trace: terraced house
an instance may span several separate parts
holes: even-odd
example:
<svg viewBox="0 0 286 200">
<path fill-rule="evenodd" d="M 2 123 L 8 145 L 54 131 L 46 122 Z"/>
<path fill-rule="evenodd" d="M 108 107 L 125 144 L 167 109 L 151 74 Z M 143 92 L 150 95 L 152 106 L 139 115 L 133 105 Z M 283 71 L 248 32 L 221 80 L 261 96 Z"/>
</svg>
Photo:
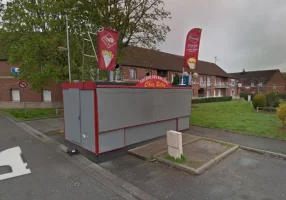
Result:
<svg viewBox="0 0 286 200">
<path fill-rule="evenodd" d="M 232 73 L 230 73 L 230 75 L 238 80 L 238 92 L 243 91 L 251 92 L 255 94 L 258 93 L 262 93 L 274 91 L 279 91 L 277 92 L 284 93 L 285 91 L 285 80 L 282 73 L 281 73 L 279 69 L 274 69 L 272 70 L 248 71 L 243 70 L 242 72 Z"/>
<path fill-rule="evenodd" d="M 128 47 L 126 51 L 126 55 L 123 61 L 119 70 L 123 71 L 123 76 L 116 79 L 121 80 L 127 82 L 137 82 L 148 74 L 159 75 L 166 78 L 172 84 L 175 74 L 181 75 L 183 64 L 183 56 L 176 55 L 158 51 L 147 49 L 135 47 Z M 208 97 L 215 96 L 213 97 L 226 96 L 237 96 L 237 82 L 235 78 L 231 78 L 228 73 L 227 73 L 217 65 L 213 63 L 203 61 L 199 61 L 197 65 L 196 70 L 188 70 L 188 72 L 197 72 L 199 76 L 192 85 L 193 89 L 193 98 L 204 97 Z"/>
<path fill-rule="evenodd" d="M 166 78 L 171 84 L 176 74 L 181 75 L 183 64 L 183 56 L 176 55 L 153 50 L 135 47 L 128 47 L 124 58 L 119 67 L 115 76 L 115 81 L 136 83 L 147 75 L 158 75 Z M 7 59 L 0 59 L 0 108 L 16 108 L 23 107 L 23 102 L 27 100 L 29 108 L 39 108 L 62 107 L 62 92 L 60 84 L 54 84 L 48 89 L 43 89 L 42 93 L 37 93 L 30 88 L 30 84 L 24 91 L 18 87 L 18 80 L 11 76 L 11 72 L 17 70 L 21 66 L 7 64 Z M 203 97 L 220 96 L 236 96 L 237 94 L 236 80 L 231 78 L 226 72 L 217 65 L 213 63 L 203 61 L 199 61 L 196 70 L 190 70 L 187 72 L 197 72 L 200 76 L 192 83 L 193 91 L 193 98 Z"/>
</svg>

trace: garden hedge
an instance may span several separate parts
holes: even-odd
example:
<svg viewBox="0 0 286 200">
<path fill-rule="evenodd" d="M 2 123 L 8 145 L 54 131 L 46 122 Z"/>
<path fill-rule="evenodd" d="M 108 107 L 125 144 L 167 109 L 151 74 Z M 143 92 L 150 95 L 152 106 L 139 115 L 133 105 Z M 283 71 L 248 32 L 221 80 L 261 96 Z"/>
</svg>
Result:
<svg viewBox="0 0 286 200">
<path fill-rule="evenodd" d="M 222 97 L 212 97 L 206 98 L 192 99 L 192 104 L 206 103 L 217 102 L 230 101 L 232 100 L 232 96 L 226 96 Z"/>
</svg>

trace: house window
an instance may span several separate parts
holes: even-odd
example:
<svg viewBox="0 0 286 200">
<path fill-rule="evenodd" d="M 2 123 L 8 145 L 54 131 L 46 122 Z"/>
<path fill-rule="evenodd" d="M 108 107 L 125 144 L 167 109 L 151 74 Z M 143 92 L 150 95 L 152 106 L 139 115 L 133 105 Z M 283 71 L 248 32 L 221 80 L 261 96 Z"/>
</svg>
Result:
<svg viewBox="0 0 286 200">
<path fill-rule="evenodd" d="M 231 79 L 231 87 L 235 87 L 235 80 L 233 79 Z"/>
<path fill-rule="evenodd" d="M 263 87 L 263 82 L 259 82 L 259 87 Z"/>
<path fill-rule="evenodd" d="M 49 90 L 43 90 L 43 101 L 46 102 L 51 102 L 51 91 Z"/>
<path fill-rule="evenodd" d="M 211 84 L 211 77 L 209 76 L 207 76 L 207 86 L 210 86 Z"/>
<path fill-rule="evenodd" d="M 204 76 L 200 76 L 200 84 L 203 84 L 204 82 Z"/>
<path fill-rule="evenodd" d="M 130 69 L 130 79 L 136 79 L 137 75 L 136 73 L 136 69 Z"/>
<path fill-rule="evenodd" d="M 221 77 L 217 77 L 216 80 L 216 84 L 219 85 L 221 84 Z"/>
<path fill-rule="evenodd" d="M 20 94 L 19 89 L 12 89 L 11 91 L 12 101 L 16 102 L 20 102 Z"/>
<path fill-rule="evenodd" d="M 251 87 L 254 87 L 255 85 L 255 83 L 253 82 L 251 82 Z"/>
</svg>

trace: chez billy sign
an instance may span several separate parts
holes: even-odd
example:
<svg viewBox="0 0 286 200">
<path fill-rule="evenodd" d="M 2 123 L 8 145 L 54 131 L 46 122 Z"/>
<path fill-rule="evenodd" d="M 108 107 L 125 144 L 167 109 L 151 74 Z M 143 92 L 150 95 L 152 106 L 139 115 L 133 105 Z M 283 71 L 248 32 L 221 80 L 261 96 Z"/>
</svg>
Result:
<svg viewBox="0 0 286 200">
<path fill-rule="evenodd" d="M 156 75 L 151 75 L 146 77 L 141 80 L 136 85 L 137 87 L 141 87 L 156 88 L 167 88 L 172 87 L 168 81 L 164 78 Z"/>
</svg>

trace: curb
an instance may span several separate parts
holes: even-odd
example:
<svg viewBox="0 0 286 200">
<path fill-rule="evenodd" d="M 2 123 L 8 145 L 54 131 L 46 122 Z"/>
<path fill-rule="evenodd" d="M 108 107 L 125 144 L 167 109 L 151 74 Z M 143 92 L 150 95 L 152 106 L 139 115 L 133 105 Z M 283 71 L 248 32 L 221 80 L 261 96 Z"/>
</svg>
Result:
<svg viewBox="0 0 286 200">
<path fill-rule="evenodd" d="M 145 157 L 135 153 L 132 151 L 135 151 L 145 147 L 153 143 L 157 142 L 158 141 L 153 141 L 155 142 L 148 143 L 142 146 L 141 146 L 128 150 L 128 154 L 132 155 L 136 157 L 145 161 L 149 160 L 148 159 L 148 157 Z M 202 138 L 198 136 L 194 136 L 197 137 L 192 140 L 186 142 L 181 145 L 183 146 L 196 141 L 201 139 Z M 167 149 L 158 153 L 157 153 L 153 155 L 154 159 L 155 160 L 151 160 L 151 162 L 156 160 L 156 156 L 157 157 L 167 152 L 168 146 Z"/>
<path fill-rule="evenodd" d="M 235 146 L 231 148 L 219 155 L 209 161 L 200 167 L 196 169 L 189 167 L 185 165 L 175 163 L 163 158 L 158 157 L 157 160 L 161 162 L 176 168 L 192 174 L 199 175 L 206 171 L 208 169 L 212 166 L 217 163 L 223 159 L 227 156 L 236 151 L 239 147 L 237 144 L 236 146 Z"/>
<path fill-rule="evenodd" d="M 107 170 L 103 168 L 89 160 L 85 157 L 79 154 L 71 157 L 66 154 L 68 149 L 67 147 L 52 139 L 45 135 L 28 125 L 23 122 L 16 122 L 8 116 L 7 119 L 16 124 L 16 125 L 24 130 L 32 136 L 52 148 L 63 155 L 69 161 L 86 172 L 93 178 L 97 181 L 104 185 L 118 195 L 124 199 L 129 200 L 147 200 L 145 199 L 152 200 L 157 200 L 156 198 L 118 177 Z"/>
<path fill-rule="evenodd" d="M 253 148 L 244 146 L 240 146 L 241 149 L 248 151 L 254 152 L 256 153 L 263 154 L 275 157 L 282 158 L 280 159 L 285 159 L 286 161 L 286 154 L 278 153 L 264 150 Z"/>
</svg>

